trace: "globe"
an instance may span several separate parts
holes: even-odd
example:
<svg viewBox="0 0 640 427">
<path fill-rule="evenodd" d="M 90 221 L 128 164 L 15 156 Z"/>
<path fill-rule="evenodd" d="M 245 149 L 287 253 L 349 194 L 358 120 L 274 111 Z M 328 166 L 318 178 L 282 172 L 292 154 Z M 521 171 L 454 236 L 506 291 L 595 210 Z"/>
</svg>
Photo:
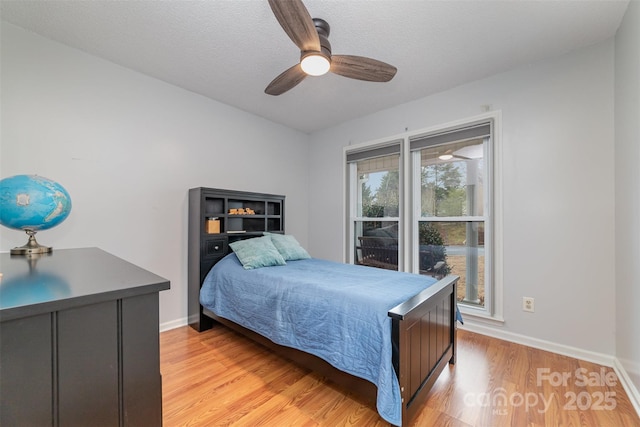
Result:
<svg viewBox="0 0 640 427">
<path fill-rule="evenodd" d="M 36 253 L 49 252 L 51 248 L 37 250 L 36 247 L 40 247 L 33 236 L 37 231 L 48 229 L 57 226 L 67 218 L 71 210 L 71 199 L 68 193 L 59 183 L 38 175 L 17 175 L 0 180 L 0 224 L 6 227 L 19 230 L 24 230 L 30 236 L 28 244 L 20 248 L 14 248 L 11 253 Z"/>
</svg>

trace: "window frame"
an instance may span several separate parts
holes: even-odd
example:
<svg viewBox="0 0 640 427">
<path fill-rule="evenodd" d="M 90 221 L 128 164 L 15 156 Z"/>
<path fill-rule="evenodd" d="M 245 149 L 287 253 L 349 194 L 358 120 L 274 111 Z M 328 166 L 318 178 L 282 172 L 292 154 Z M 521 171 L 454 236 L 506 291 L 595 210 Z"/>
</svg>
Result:
<svg viewBox="0 0 640 427">
<path fill-rule="evenodd" d="M 405 210 L 405 184 L 404 180 L 405 170 L 403 162 L 405 146 L 405 139 L 396 139 L 384 140 L 350 147 L 350 150 L 344 150 L 344 163 L 346 175 L 349 179 L 344 180 L 343 185 L 347 209 L 345 209 L 345 227 L 346 235 L 343 260 L 348 263 L 355 264 L 355 222 L 374 221 L 381 221 L 390 222 L 397 221 L 398 225 L 398 271 L 403 271 L 406 257 L 403 247 L 405 239 L 403 220 Z M 399 146 L 399 159 L 398 164 L 399 172 L 399 201 L 397 217 L 365 217 L 352 214 L 358 210 L 358 197 L 351 197 L 352 193 L 356 195 L 359 180 L 357 172 L 357 162 L 347 160 L 352 155 L 371 153 L 372 157 L 363 157 L 359 160 L 381 157 L 378 153 L 396 145 Z M 392 153 L 386 153 L 382 155 L 389 155 Z"/>
<path fill-rule="evenodd" d="M 437 216 L 423 216 L 421 205 L 422 200 L 421 187 L 422 160 L 421 155 L 424 147 L 413 149 L 410 154 L 412 165 L 410 176 L 412 188 L 412 210 L 414 214 L 411 220 L 412 234 L 411 238 L 412 246 L 412 254 L 411 273 L 419 273 L 419 223 L 424 222 L 458 223 L 477 222 L 483 223 L 485 236 L 484 247 L 485 258 L 483 279 L 485 299 L 483 306 L 460 302 L 459 306 L 462 312 L 472 312 L 482 315 L 488 315 L 494 312 L 493 302 L 494 292 L 493 286 L 486 285 L 493 283 L 492 253 L 493 239 L 492 213 L 494 209 L 491 203 L 493 192 L 493 151 L 492 146 L 493 122 L 489 122 L 490 129 L 489 136 L 483 138 L 483 162 L 486 167 L 484 177 L 486 181 L 483 186 L 483 215 Z M 446 145 L 447 143 L 433 145 L 433 147 Z M 485 260 L 489 253 L 489 262 Z M 457 139 L 448 143 L 456 143 Z"/>
<path fill-rule="evenodd" d="M 416 194 L 413 169 L 416 161 L 410 150 L 410 139 L 420 136 L 462 128 L 485 122 L 491 123 L 491 140 L 485 162 L 487 168 L 486 179 L 491 182 L 487 185 L 485 197 L 489 200 L 485 207 L 491 210 L 485 213 L 485 242 L 485 304 L 484 308 L 461 304 L 460 309 L 465 316 L 492 323 L 503 323 L 503 267 L 502 156 L 502 123 L 501 110 L 487 112 L 476 116 L 414 131 L 408 131 L 391 137 L 343 147 L 343 156 L 344 174 L 343 178 L 344 224 L 344 234 L 343 261 L 354 264 L 354 231 L 351 213 L 355 207 L 351 196 L 353 189 L 348 188 L 353 182 L 355 172 L 350 171 L 347 155 L 358 152 L 364 152 L 396 143 L 401 141 L 400 160 L 400 198 L 398 228 L 399 271 L 412 272 L 418 257 L 412 243 L 418 239 L 418 223 L 421 219 L 420 213 L 416 213 Z M 464 220 L 472 220 L 476 217 L 470 216 Z M 491 247 L 487 248 L 487 240 Z"/>
</svg>

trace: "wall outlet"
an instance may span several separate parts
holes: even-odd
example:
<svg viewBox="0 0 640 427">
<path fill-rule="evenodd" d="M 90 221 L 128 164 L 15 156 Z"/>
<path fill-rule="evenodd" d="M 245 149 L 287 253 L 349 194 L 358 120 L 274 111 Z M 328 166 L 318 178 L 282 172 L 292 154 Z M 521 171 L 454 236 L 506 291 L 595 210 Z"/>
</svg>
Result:
<svg viewBox="0 0 640 427">
<path fill-rule="evenodd" d="M 522 307 L 523 311 L 532 312 L 534 312 L 534 298 L 532 297 L 523 297 L 522 303 Z"/>
</svg>

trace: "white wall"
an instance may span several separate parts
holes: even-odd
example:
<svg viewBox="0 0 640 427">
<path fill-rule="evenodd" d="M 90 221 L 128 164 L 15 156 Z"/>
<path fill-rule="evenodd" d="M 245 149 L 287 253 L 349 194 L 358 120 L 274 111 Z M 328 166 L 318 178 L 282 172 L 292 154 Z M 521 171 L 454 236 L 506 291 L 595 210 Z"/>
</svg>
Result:
<svg viewBox="0 0 640 427">
<path fill-rule="evenodd" d="M 343 251 L 343 166 L 342 151 L 344 146 L 438 125 L 481 114 L 485 105 L 502 112 L 504 223 L 504 325 L 495 327 L 500 330 L 612 356 L 615 350 L 614 163 L 613 93 L 614 77 L 614 42 L 610 40 L 565 56 L 501 74 L 367 116 L 312 135 L 310 155 L 314 160 L 310 165 L 310 248 L 317 257 L 341 260 Z M 536 297 L 536 313 L 526 313 L 521 310 L 523 296 Z"/>
<path fill-rule="evenodd" d="M 160 294 L 160 323 L 185 321 L 187 314 L 187 195 L 189 188 L 201 186 L 281 194 L 287 195 L 286 229 L 306 245 L 308 209 L 308 136 L 62 45 L 3 22 L 2 33 L 0 177 L 22 174 L 38 174 L 60 182 L 72 196 L 73 209 L 68 219 L 58 227 L 38 234 L 38 241 L 56 248 L 98 247 L 171 280 L 171 290 Z M 6 251 L 27 241 L 25 234 L 2 227 L 0 231 L 0 250 Z"/>
<path fill-rule="evenodd" d="M 615 179 L 616 205 L 616 344 L 617 356 L 636 388 L 640 391 L 640 311 L 638 307 L 640 300 L 640 2 L 635 0 L 630 2 L 626 15 L 616 35 L 615 46 Z"/>
</svg>

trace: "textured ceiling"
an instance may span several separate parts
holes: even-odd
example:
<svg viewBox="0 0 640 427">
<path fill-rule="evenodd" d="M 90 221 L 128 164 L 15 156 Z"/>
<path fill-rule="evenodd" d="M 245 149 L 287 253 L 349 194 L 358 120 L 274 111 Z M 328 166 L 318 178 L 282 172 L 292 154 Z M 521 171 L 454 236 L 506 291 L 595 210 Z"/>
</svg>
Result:
<svg viewBox="0 0 640 427">
<path fill-rule="evenodd" d="M 432 94 L 455 86 L 601 41 L 613 36 L 625 13 L 628 1 L 605 0 L 539 1 L 507 0 L 495 1 L 311 0 L 305 2 L 311 16 L 326 19 L 331 26 L 330 39 L 334 53 L 367 56 L 395 65 L 399 71 L 390 83 L 363 82 L 330 74 L 320 77 L 309 77 L 291 91 L 277 97 L 264 94 L 264 89 L 272 79 L 299 60 L 299 51 L 279 26 L 266 0 L 152 1 L 2 1 L 0 5 L 2 19 L 49 38 L 145 74 L 304 132 L 311 132 Z"/>
</svg>

